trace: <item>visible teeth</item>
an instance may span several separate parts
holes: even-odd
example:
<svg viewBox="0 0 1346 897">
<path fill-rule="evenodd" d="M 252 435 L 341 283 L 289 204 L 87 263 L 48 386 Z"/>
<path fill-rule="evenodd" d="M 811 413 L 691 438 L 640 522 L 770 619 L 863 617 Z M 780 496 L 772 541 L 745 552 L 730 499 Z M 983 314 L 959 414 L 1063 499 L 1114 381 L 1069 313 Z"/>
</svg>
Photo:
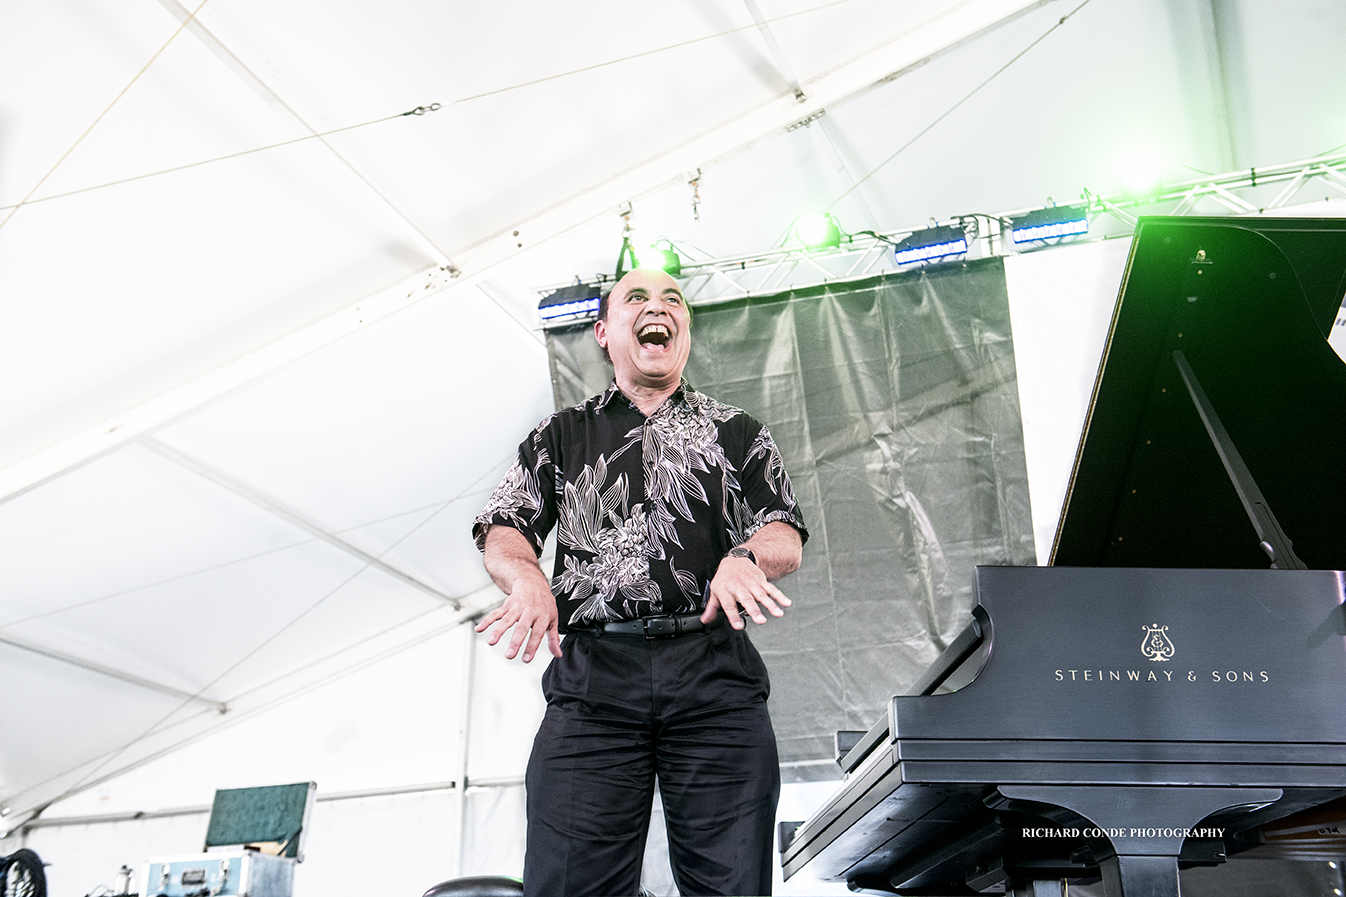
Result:
<svg viewBox="0 0 1346 897">
<path fill-rule="evenodd" d="M 639 329 L 637 333 L 637 338 L 640 344 L 646 346 L 666 346 L 670 344 L 671 340 L 670 332 L 667 326 L 660 323 L 649 323 Z"/>
</svg>

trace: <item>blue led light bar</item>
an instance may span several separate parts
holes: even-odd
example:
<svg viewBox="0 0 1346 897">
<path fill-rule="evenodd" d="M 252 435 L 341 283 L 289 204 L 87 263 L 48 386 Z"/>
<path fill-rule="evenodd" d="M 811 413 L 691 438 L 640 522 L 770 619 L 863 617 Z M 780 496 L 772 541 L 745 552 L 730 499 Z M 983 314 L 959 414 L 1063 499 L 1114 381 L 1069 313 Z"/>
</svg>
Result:
<svg viewBox="0 0 1346 897">
<path fill-rule="evenodd" d="M 539 317 L 545 321 L 561 318 L 596 313 L 599 307 L 601 295 L 601 287 L 595 284 L 576 284 L 560 288 L 542 299 L 538 307 Z"/>
<path fill-rule="evenodd" d="M 547 320 L 562 317 L 597 312 L 599 305 L 599 298 L 595 298 L 566 303 L 551 305 L 545 308 L 539 307 L 539 314 L 542 319 Z"/>
<path fill-rule="evenodd" d="M 895 256 L 897 264 L 902 265 L 967 253 L 968 243 L 961 227 L 953 226 L 940 226 L 914 232 L 895 246 Z"/>
<path fill-rule="evenodd" d="M 1087 208 L 1079 206 L 1053 207 L 1034 211 L 1013 220 L 1011 224 L 1013 242 L 1017 244 L 1085 234 L 1088 230 Z"/>
</svg>

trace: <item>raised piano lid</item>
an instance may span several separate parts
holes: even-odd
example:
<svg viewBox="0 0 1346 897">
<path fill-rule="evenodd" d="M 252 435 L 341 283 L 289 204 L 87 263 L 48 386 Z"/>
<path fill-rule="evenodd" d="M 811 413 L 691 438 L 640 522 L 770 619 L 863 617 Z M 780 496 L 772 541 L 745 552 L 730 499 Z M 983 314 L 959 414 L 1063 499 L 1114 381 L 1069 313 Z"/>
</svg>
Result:
<svg viewBox="0 0 1346 897">
<path fill-rule="evenodd" d="M 1051 562 L 1056 566 L 1266 568 L 1271 564 L 1184 386 L 1172 353 L 1181 350 L 1297 555 L 1309 569 L 1346 569 L 1346 365 L 1326 341 L 1346 289 L 1346 219 L 1141 218 L 1134 239 L 1057 531 Z"/>
</svg>

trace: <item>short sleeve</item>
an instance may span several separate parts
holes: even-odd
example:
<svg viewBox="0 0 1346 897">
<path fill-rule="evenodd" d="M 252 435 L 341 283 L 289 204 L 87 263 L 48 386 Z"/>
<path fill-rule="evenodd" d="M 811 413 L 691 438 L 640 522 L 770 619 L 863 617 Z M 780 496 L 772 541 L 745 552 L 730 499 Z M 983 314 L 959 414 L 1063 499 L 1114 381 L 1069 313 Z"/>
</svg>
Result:
<svg viewBox="0 0 1346 897">
<path fill-rule="evenodd" d="M 766 426 L 752 421 L 759 430 L 748 446 L 741 477 L 741 489 L 748 512 L 743 533 L 744 540 L 751 537 L 757 530 L 771 522 L 782 522 L 790 524 L 798 530 L 802 542 L 807 542 L 809 536 L 779 449 Z"/>
<path fill-rule="evenodd" d="M 536 553 L 540 556 L 544 542 L 556 519 L 555 486 L 555 469 L 552 454 L 553 441 L 549 418 L 537 427 L 520 445 L 515 460 L 473 523 L 472 532 L 479 551 L 484 551 L 487 530 L 494 525 L 504 525 L 514 528 L 528 538 Z"/>
</svg>

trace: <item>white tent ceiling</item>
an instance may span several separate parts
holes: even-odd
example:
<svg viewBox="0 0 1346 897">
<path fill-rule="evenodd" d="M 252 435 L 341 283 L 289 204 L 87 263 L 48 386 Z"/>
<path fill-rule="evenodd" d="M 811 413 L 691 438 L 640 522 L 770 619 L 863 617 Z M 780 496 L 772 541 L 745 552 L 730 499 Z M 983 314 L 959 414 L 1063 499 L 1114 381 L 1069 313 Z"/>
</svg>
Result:
<svg viewBox="0 0 1346 897">
<path fill-rule="evenodd" d="M 1346 7 L 1334 0 L 1271 4 L 1248 0 L 713 0 L 593 3 L 237 0 L 12 0 L 0 5 L 0 589 L 0 795 L 20 813 L 122 770 L 215 724 L 221 704 L 241 712 L 463 617 L 493 598 L 466 529 L 522 434 L 552 406 L 544 345 L 537 327 L 535 286 L 612 269 L 627 202 L 638 235 L 671 237 L 712 257 L 759 250 L 780 241 L 798 212 L 827 206 L 853 232 L 1117 190 L 1124 156 L 1142 150 L 1166 160 L 1169 179 L 1306 158 L 1346 142 L 1346 89 L 1334 64 L 1346 33 Z"/>
</svg>

